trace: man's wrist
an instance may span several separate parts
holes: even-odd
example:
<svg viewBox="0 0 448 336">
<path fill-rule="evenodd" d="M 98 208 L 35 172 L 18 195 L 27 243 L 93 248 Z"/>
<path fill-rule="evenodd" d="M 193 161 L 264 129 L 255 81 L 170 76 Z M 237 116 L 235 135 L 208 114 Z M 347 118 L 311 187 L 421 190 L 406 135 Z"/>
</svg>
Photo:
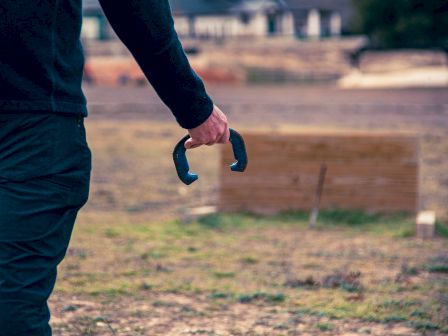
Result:
<svg viewBox="0 0 448 336">
<path fill-rule="evenodd" d="M 213 113 L 214 107 L 213 101 L 209 97 L 200 105 L 202 106 L 197 106 L 193 108 L 188 111 L 183 111 L 182 115 L 176 117 L 177 120 L 180 126 L 185 129 L 193 129 L 199 126 L 205 122 L 211 115 Z"/>
</svg>

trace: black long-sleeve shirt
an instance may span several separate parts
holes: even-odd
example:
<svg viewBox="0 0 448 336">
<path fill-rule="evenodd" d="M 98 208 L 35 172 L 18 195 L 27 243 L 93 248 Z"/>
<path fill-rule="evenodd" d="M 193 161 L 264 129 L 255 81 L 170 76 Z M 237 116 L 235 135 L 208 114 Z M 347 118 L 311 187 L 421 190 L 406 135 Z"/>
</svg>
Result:
<svg viewBox="0 0 448 336">
<path fill-rule="evenodd" d="M 84 59 L 80 39 L 82 15 L 82 0 L 0 0 L 0 111 L 47 111 L 87 115 L 86 102 L 81 87 Z M 206 120 L 213 110 L 213 104 L 205 89 L 202 81 L 191 68 L 176 34 L 168 0 L 99 0 L 105 13 L 116 33 L 129 49 L 137 61 L 150 82 L 166 105 L 170 108 L 180 125 L 185 128 L 194 128 Z"/>
</svg>

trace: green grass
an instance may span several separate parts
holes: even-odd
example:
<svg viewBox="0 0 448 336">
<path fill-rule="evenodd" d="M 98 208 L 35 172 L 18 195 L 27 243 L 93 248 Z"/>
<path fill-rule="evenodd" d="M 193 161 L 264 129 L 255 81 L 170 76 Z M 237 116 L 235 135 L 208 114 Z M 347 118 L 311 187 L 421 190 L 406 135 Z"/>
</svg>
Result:
<svg viewBox="0 0 448 336">
<path fill-rule="evenodd" d="M 234 278 L 235 276 L 235 272 L 215 272 L 213 273 L 215 277 L 219 279 L 230 278 Z"/>
<path fill-rule="evenodd" d="M 231 298 L 232 296 L 232 294 L 221 292 L 214 292 L 216 293 L 211 293 L 209 296 L 209 298 L 214 299 L 224 299 Z"/>
<path fill-rule="evenodd" d="M 360 211 L 330 210 L 324 210 L 319 214 L 317 230 L 325 230 L 339 228 L 348 228 L 355 230 L 385 235 L 397 238 L 408 238 L 415 235 L 415 225 L 413 216 L 405 214 L 391 215 L 371 214 Z M 216 230 L 231 230 L 250 226 L 283 225 L 292 225 L 305 228 L 308 226 L 309 214 L 305 212 L 288 212 L 273 216 L 261 216 L 253 214 L 215 214 L 204 216 L 197 221 L 204 228 Z"/>
<path fill-rule="evenodd" d="M 432 273 L 447 273 L 448 275 L 448 265 L 431 265 L 428 267 L 428 271 Z"/>
<path fill-rule="evenodd" d="M 327 322 L 320 322 L 322 323 L 317 323 L 316 326 L 320 331 L 330 331 L 334 329 L 334 324 Z"/>
<path fill-rule="evenodd" d="M 286 298 L 284 294 L 280 293 L 275 294 L 271 294 L 262 292 L 256 292 L 258 293 L 246 294 L 240 295 L 238 299 L 240 303 L 250 303 L 256 301 L 261 301 L 269 303 L 279 303 L 284 302 Z"/>
<path fill-rule="evenodd" d="M 448 224 L 440 222 L 437 222 L 436 225 L 435 229 L 437 236 L 445 238 L 448 238 Z"/>
</svg>

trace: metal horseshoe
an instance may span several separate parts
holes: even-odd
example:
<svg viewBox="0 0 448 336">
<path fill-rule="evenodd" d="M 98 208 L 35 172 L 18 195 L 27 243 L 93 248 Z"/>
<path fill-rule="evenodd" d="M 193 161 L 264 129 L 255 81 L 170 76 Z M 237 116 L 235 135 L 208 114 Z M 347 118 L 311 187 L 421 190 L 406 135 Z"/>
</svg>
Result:
<svg viewBox="0 0 448 336">
<path fill-rule="evenodd" d="M 187 185 L 189 185 L 196 181 L 200 177 L 194 173 L 190 173 L 189 169 L 189 164 L 186 156 L 186 152 L 185 143 L 191 136 L 187 135 L 179 141 L 174 149 L 173 154 L 173 158 L 177 173 L 181 181 Z M 231 170 L 235 172 L 244 172 L 247 166 L 248 162 L 247 154 L 245 145 L 244 140 L 240 134 L 236 131 L 230 128 L 230 141 L 232 145 L 234 156 L 237 161 L 230 165 Z"/>
</svg>

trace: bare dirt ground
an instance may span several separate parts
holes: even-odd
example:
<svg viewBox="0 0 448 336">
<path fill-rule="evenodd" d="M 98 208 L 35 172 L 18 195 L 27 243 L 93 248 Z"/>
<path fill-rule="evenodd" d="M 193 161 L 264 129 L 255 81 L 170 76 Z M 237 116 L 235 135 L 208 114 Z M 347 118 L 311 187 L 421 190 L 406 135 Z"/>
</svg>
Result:
<svg viewBox="0 0 448 336">
<path fill-rule="evenodd" d="M 382 336 L 386 335 L 407 336 L 416 336 L 422 333 L 402 323 L 386 324 L 349 319 L 336 321 L 327 317 L 312 316 L 293 310 L 286 309 L 282 306 L 261 304 L 226 303 L 220 304 L 213 303 L 205 296 L 181 294 L 157 293 L 133 299 L 123 297 L 118 300 L 110 300 L 98 302 L 98 300 L 82 299 L 76 296 L 61 299 L 58 295 L 53 299 L 56 301 L 55 308 L 61 317 L 56 317 L 53 322 L 57 324 L 55 333 L 61 335 L 205 335 L 213 336 L 272 335 L 300 335 L 304 336 L 321 335 L 333 335 L 350 336 L 367 335 Z M 427 334 L 437 334 L 435 331 Z"/>
<path fill-rule="evenodd" d="M 243 215 L 217 216 L 186 225 L 177 221 L 187 207 L 216 203 L 218 183 L 219 152 L 212 147 L 190 152 L 191 165 L 201 174 L 201 182 L 188 188 L 178 182 L 171 159 L 172 148 L 185 131 L 178 128 L 169 112 L 148 88 L 87 88 L 86 92 L 90 102 L 90 116 L 87 121 L 88 136 L 94 159 L 90 202 L 81 213 L 67 257 L 61 266 L 56 291 L 51 300 L 54 336 L 107 335 L 137 336 L 180 335 L 403 335 L 443 335 L 448 333 L 447 240 L 442 238 L 426 242 L 412 238 L 414 226 L 412 217 L 375 218 L 363 215 L 336 220 L 337 214 L 328 214 L 318 230 L 308 230 L 306 216 L 298 215 L 263 218 Z M 244 130 L 364 129 L 413 131 L 422 138 L 422 207 L 447 214 L 448 191 L 448 90 L 423 90 L 343 91 L 328 87 L 276 87 L 211 87 L 214 100 L 227 112 L 233 127 Z"/>
</svg>

